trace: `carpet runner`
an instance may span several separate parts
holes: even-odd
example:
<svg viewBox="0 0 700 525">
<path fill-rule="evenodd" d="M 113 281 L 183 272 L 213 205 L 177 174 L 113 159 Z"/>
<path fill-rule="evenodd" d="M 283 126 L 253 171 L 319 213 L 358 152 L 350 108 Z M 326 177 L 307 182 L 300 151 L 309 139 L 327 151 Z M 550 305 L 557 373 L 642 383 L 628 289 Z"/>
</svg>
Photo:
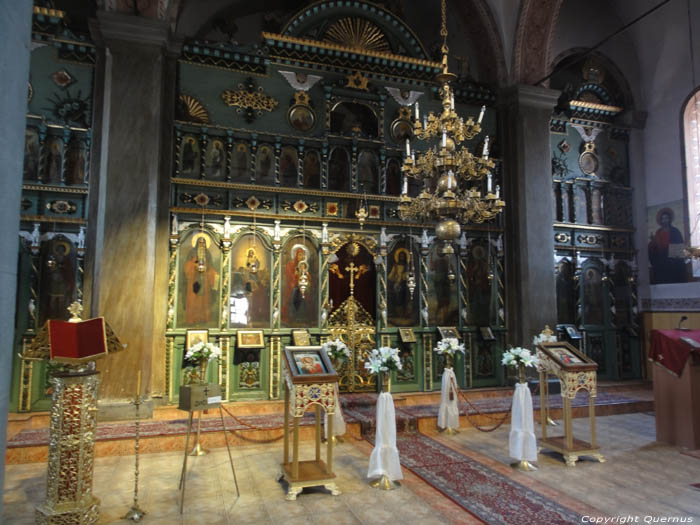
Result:
<svg viewBox="0 0 700 525">
<path fill-rule="evenodd" d="M 568 523 L 581 523 L 581 516 L 554 501 L 470 458 L 459 453 L 424 435 L 416 433 L 405 433 L 397 436 L 397 446 L 399 450 L 401 464 L 429 484 L 469 512 L 489 524 L 520 525 L 540 525 Z"/>
<path fill-rule="evenodd" d="M 363 435 L 374 435 L 377 394 L 342 394 L 341 401 L 347 423 L 360 423 Z M 397 432 L 416 432 L 418 419 L 437 417 L 438 404 L 420 405 L 396 406 Z M 145 438 L 161 436 L 180 435 L 186 433 L 187 419 L 141 421 L 140 428 L 141 436 Z M 225 417 L 226 428 L 230 430 L 248 430 L 251 426 L 261 429 L 281 429 L 283 425 L 283 418 L 281 414 L 240 416 L 239 420 L 245 424 L 240 424 L 231 418 Z M 132 439 L 135 434 L 135 424 L 131 422 L 98 423 L 97 440 Z M 42 429 L 24 429 L 11 438 L 7 444 L 8 448 L 48 445 L 49 436 L 47 427 Z M 511 395 L 476 399 L 470 403 L 481 413 L 504 413 L 509 409 L 512 401 Z M 615 393 L 599 393 L 596 402 L 596 406 L 628 403 L 638 401 L 647 401 L 652 392 L 640 391 L 626 396 Z M 222 431 L 220 418 L 206 418 L 202 421 L 201 432 L 218 432 Z M 573 407 L 588 406 L 588 398 L 586 392 L 581 392 L 572 402 Z M 460 400 L 460 415 L 477 413 Z M 550 396 L 550 407 L 557 408 L 561 406 L 561 396 Z M 315 417 L 308 412 L 301 421 L 301 425 L 312 425 Z M 533 396 L 533 404 L 535 409 L 539 408 L 539 396 Z M 235 404 L 227 406 L 235 414 Z"/>
</svg>

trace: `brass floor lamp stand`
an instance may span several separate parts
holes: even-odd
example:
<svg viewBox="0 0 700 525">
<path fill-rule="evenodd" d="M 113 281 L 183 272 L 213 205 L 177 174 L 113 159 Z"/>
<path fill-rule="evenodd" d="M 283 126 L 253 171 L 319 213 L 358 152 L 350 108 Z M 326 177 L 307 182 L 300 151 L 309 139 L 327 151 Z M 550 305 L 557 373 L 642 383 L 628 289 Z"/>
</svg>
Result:
<svg viewBox="0 0 700 525">
<path fill-rule="evenodd" d="M 188 453 L 192 431 L 194 411 L 198 411 L 201 418 L 201 411 L 205 409 L 218 409 L 229 460 L 236 490 L 236 498 L 240 498 L 240 493 L 230 447 L 222 409 L 220 401 L 209 403 L 211 399 L 221 398 L 219 385 L 211 384 L 207 385 L 196 385 L 182 386 L 180 390 L 180 409 L 189 411 L 189 415 L 182 467 L 179 483 L 179 489 L 181 493 L 180 502 L 180 513 L 183 513 L 186 492 L 187 470 L 188 456 L 199 456 L 204 454 L 193 454 L 197 449 L 202 450 L 199 442 L 200 432 L 199 417 L 196 435 L 196 444 L 194 449 Z"/>
</svg>

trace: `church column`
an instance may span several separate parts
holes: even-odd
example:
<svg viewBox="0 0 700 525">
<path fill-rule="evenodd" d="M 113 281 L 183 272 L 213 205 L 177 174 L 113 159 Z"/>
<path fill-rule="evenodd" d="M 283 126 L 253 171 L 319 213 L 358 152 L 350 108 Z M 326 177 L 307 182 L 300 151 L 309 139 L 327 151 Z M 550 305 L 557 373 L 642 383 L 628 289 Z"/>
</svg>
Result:
<svg viewBox="0 0 700 525">
<path fill-rule="evenodd" d="M 32 0 L 18 0 L 11 2 L 5 2 L 0 10 L 0 32 L 3 36 L 3 45 L 0 49 L 0 76 L 3 80 L 3 88 L 0 92 L 0 113 L 3 117 L 3 124 L 0 128 L 0 163 L 3 167 L 3 174 L 0 178 L 0 192 L 3 196 L 4 205 L 0 207 L 0 237 L 6 249 L 4 257 L 0 258 L 0 302 L 0 398 L 0 453 L 3 458 L 0 462 L 0 487 L 3 487 L 7 421 L 13 354 L 9 349 L 14 348 L 15 306 L 15 292 L 17 288 L 17 265 L 20 209 L 27 102 L 27 86 L 29 71 L 32 13 Z M 2 514 L 2 502 L 0 502 L 0 517 Z"/>
<path fill-rule="evenodd" d="M 539 87 L 520 85 L 509 88 L 502 93 L 501 125 L 506 185 L 506 204 L 505 218 L 507 235 L 506 266 L 508 290 L 507 305 L 510 342 L 515 345 L 530 345 L 534 336 L 548 324 L 553 327 L 557 318 L 554 268 L 552 256 L 554 250 L 551 169 L 549 121 L 560 92 Z"/>
<path fill-rule="evenodd" d="M 174 67 L 166 52 L 169 31 L 167 23 L 146 18 L 99 11 L 94 33 L 101 50 L 102 67 L 96 83 L 102 96 L 100 160 L 91 183 L 90 220 L 94 264 L 88 276 L 91 281 L 91 314 L 104 316 L 124 343 L 128 344 L 126 351 L 109 356 L 97 364 L 101 374 L 101 416 L 105 418 L 129 417 L 133 412 L 128 401 L 136 393 L 137 369 L 142 371 L 144 394 L 164 392 L 164 364 L 168 284 L 168 199 L 172 114 L 174 106 Z M 147 414 L 152 404 L 144 405 Z"/>
</svg>

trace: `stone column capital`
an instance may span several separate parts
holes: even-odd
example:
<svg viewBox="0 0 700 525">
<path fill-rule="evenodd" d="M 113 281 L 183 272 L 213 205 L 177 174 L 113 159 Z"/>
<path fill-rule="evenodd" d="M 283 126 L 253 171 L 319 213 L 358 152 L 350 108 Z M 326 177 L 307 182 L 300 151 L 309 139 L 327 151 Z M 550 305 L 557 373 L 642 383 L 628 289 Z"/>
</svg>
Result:
<svg viewBox="0 0 700 525">
<path fill-rule="evenodd" d="M 534 109 L 553 110 L 556 105 L 561 94 L 561 91 L 537 86 L 519 84 L 510 86 L 503 89 L 500 94 L 500 98 L 504 104 L 511 105 L 516 105 L 520 107 L 526 107 Z"/>
<path fill-rule="evenodd" d="M 110 48 L 119 43 L 124 43 L 160 47 L 166 49 L 170 47 L 171 36 L 168 22 L 140 16 L 105 11 L 99 10 L 97 14 L 97 21 L 91 25 L 91 33 L 97 43 Z"/>
</svg>

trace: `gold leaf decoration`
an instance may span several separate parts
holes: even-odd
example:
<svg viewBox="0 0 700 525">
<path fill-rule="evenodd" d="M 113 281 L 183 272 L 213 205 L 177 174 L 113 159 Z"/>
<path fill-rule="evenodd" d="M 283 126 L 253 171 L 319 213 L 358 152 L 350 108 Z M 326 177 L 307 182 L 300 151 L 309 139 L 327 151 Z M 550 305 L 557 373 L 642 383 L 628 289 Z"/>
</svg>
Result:
<svg viewBox="0 0 700 525">
<path fill-rule="evenodd" d="M 188 95 L 180 95 L 179 98 L 183 120 L 192 121 L 205 124 L 209 122 L 209 116 L 207 111 L 199 101 L 193 97 Z"/>
<path fill-rule="evenodd" d="M 362 18 L 353 18 L 347 17 L 338 20 L 332 24 L 326 32 L 324 37 L 324 41 L 365 51 L 382 52 L 392 52 L 383 32 L 374 23 Z"/>
</svg>

